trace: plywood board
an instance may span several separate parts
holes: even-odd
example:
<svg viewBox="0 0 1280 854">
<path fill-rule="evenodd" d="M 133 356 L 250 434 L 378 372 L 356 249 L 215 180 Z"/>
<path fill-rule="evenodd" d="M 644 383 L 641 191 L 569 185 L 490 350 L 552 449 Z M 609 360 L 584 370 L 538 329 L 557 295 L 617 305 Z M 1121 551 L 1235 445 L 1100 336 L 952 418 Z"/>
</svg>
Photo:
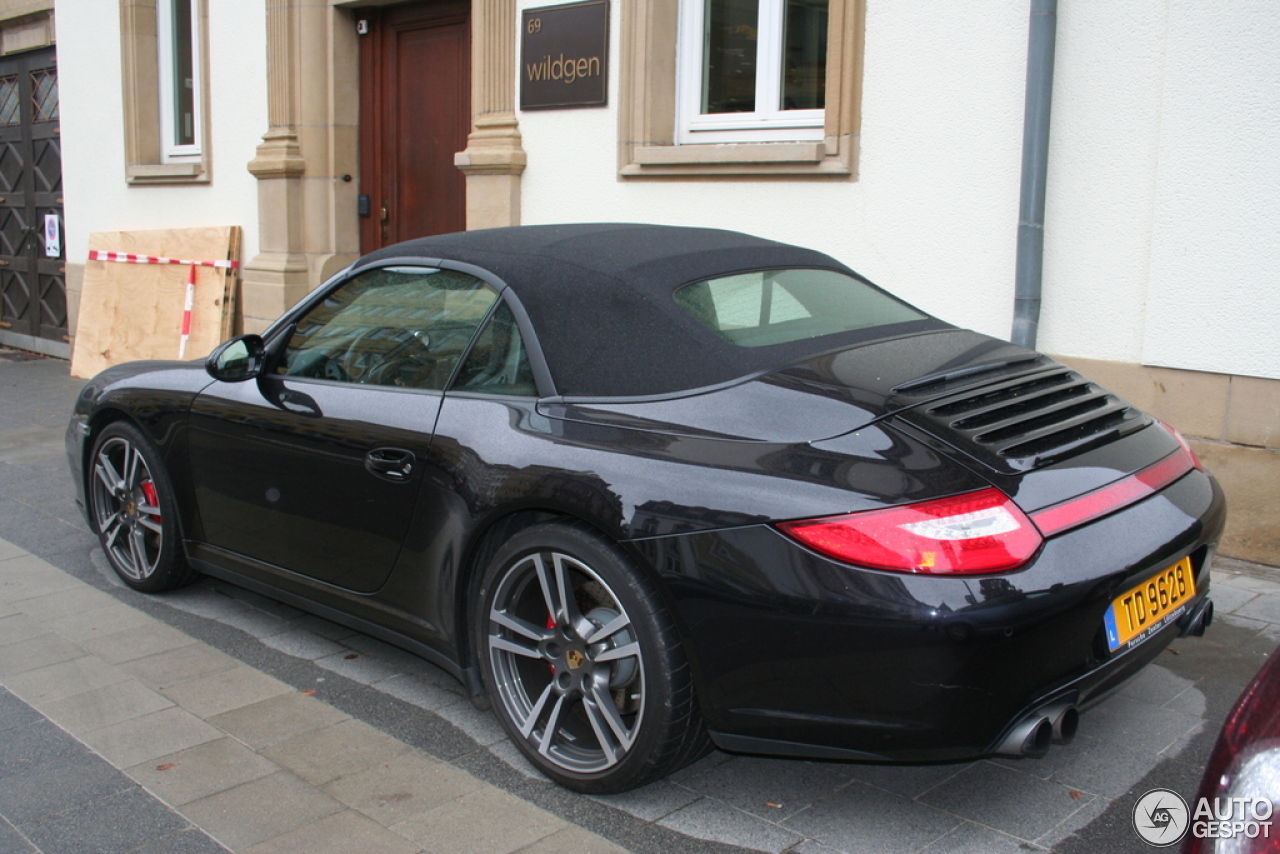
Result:
<svg viewBox="0 0 1280 854">
<path fill-rule="evenodd" d="M 238 270 L 225 271 L 225 288 L 221 332 L 219 337 L 220 341 L 225 340 L 236 334 L 236 314 L 238 301 L 239 277 Z M 230 244 L 227 256 L 229 260 L 239 260 L 241 252 L 242 233 L 240 228 L 236 227 L 232 230 Z"/>
<path fill-rule="evenodd" d="M 91 260 L 87 261 L 71 368 L 72 377 L 89 378 L 106 367 L 138 359 L 178 359 L 189 266 L 176 264 L 146 264 Z M 199 261 L 239 261 L 240 228 L 236 226 L 123 232 L 101 232 L 90 235 L 89 250 Z M 196 266 L 195 297 L 185 359 L 202 358 L 227 336 L 233 322 L 231 299 L 234 295 L 238 270 Z"/>
</svg>

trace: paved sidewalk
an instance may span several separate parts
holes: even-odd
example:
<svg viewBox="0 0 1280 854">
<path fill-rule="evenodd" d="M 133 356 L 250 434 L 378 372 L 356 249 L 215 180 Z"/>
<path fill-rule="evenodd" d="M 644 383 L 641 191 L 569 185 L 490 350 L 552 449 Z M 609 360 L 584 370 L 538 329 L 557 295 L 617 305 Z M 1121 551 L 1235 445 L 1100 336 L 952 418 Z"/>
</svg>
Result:
<svg viewBox="0 0 1280 854">
<path fill-rule="evenodd" d="M 0 353 L 0 713 L 0 852 L 173 851 L 382 851 L 540 851 L 731 852 L 896 852 L 1146 851 L 1129 823 L 1134 800 L 1153 787 L 1192 795 L 1223 717 L 1243 686 L 1280 641 L 1280 570 L 1219 559 L 1211 585 L 1219 615 L 1205 638 L 1180 639 L 1136 680 L 1082 715 L 1080 737 L 1039 760 L 989 760 L 948 765 L 889 767 L 713 754 L 668 779 L 624 795 L 591 799 L 549 784 L 526 764 L 488 713 L 477 712 L 452 678 L 418 658 L 279 603 L 209 578 L 162 596 L 142 596 L 119 583 L 73 504 L 61 436 L 79 382 L 58 361 L 7 362 Z"/>
<path fill-rule="evenodd" d="M 387 854 L 472 851 L 619 852 L 624 850 L 359 720 L 279 680 L 252 668 L 0 539 L 0 676 L 4 766 L 0 771 L 0 845 L 6 851 L 120 851 L 211 852 L 226 849 L 253 854 L 336 851 Z"/>
</svg>

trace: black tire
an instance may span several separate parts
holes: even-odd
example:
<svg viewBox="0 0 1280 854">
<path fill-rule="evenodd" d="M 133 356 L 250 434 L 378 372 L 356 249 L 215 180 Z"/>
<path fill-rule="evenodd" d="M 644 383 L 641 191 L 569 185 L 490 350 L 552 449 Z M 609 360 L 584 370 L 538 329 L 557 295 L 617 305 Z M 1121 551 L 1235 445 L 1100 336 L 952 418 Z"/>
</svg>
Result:
<svg viewBox="0 0 1280 854">
<path fill-rule="evenodd" d="M 553 522 L 523 529 L 503 545 L 485 569 L 475 616 L 478 653 L 492 706 L 517 748 L 549 778 L 571 789 L 592 794 L 620 793 L 671 773 L 705 753 L 711 745 L 696 703 L 690 672 L 675 626 L 649 582 L 618 548 L 583 525 Z M 560 596 L 562 586 L 574 594 Z"/>
<path fill-rule="evenodd" d="M 113 568 L 124 583 L 136 590 L 152 593 L 173 589 L 188 583 L 196 574 L 186 563 L 181 549 L 177 508 L 172 487 L 160 459 L 149 441 L 137 427 L 127 422 L 113 422 L 96 437 L 88 464 L 86 491 L 92 525 Z"/>
</svg>

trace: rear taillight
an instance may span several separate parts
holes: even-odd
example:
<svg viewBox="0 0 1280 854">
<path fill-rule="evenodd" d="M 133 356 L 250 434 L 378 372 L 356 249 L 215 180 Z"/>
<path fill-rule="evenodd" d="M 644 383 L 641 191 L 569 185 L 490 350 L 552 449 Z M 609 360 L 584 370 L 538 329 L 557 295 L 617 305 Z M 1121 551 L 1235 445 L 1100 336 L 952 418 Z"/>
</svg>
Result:
<svg viewBox="0 0 1280 854">
<path fill-rule="evenodd" d="M 1194 458 L 1176 450 L 1163 459 L 1134 474 L 1094 491 L 1033 513 L 1032 519 L 1043 535 L 1050 536 L 1074 528 L 1145 499 L 1180 479 L 1193 470 Z"/>
<path fill-rule="evenodd" d="M 1179 431 L 1170 425 L 1162 421 L 1157 421 L 1178 443 L 1189 458 L 1196 469 L 1203 471 L 1203 465 L 1185 438 Z"/>
<path fill-rule="evenodd" d="M 905 572 L 937 574 L 972 574 L 1008 571 L 1021 566 L 1036 553 L 1043 539 L 1024 514 L 1006 495 L 992 487 L 975 492 L 891 508 L 820 519 L 781 523 L 777 526 L 786 534 L 824 555 L 861 566 Z"/>
</svg>

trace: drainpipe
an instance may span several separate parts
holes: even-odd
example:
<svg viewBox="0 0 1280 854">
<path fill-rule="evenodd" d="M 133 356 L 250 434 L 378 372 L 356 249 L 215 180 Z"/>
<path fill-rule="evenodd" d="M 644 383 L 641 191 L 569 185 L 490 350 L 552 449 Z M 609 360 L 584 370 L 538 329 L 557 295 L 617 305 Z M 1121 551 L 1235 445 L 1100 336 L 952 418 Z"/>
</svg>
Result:
<svg viewBox="0 0 1280 854">
<path fill-rule="evenodd" d="M 1011 341 L 1029 349 L 1035 347 L 1040 312 L 1043 262 L 1045 194 L 1055 46 L 1057 0 L 1031 0 L 1025 103 L 1019 222 L 1018 227 L 1014 314 Z"/>
</svg>

